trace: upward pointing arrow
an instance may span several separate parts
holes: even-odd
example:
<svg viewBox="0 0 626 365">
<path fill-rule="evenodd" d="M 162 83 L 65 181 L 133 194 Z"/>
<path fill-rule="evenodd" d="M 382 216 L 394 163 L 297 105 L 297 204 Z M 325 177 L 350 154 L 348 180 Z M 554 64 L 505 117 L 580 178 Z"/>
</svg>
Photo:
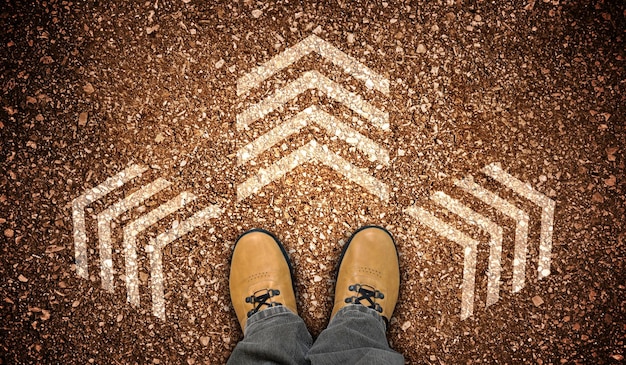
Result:
<svg viewBox="0 0 626 365">
<path fill-rule="evenodd" d="M 256 175 L 249 178 L 244 182 L 238 185 L 237 190 L 238 202 L 255 193 L 268 184 L 280 178 L 300 165 L 304 163 L 315 162 L 320 163 L 329 167 L 343 175 L 347 179 L 362 186 L 372 194 L 379 197 L 382 201 L 387 201 L 389 197 L 389 193 L 386 185 L 374 177 L 367 174 L 363 170 L 356 167 L 335 153 L 328 150 L 327 146 L 318 144 L 316 140 L 312 140 L 297 150 L 275 162 L 266 169 L 261 168 Z"/>
<path fill-rule="evenodd" d="M 288 67 L 302 58 L 313 52 L 318 54 L 357 79 L 365 83 L 368 88 L 372 88 L 388 95 L 389 91 L 389 80 L 374 72 L 354 58 L 348 55 L 324 40 L 315 35 L 311 35 L 304 40 L 280 53 L 262 65 L 255 68 L 250 72 L 238 79 L 237 84 L 237 95 L 240 96 L 281 70 Z"/>
<path fill-rule="evenodd" d="M 237 115 L 237 127 L 240 131 L 255 121 L 264 117 L 280 106 L 295 98 L 300 94 L 310 89 L 315 88 L 323 92 L 329 97 L 347 106 L 361 116 L 367 119 L 375 126 L 383 130 L 389 130 L 389 114 L 380 110 L 366 101 L 356 93 L 350 92 L 318 72 L 318 71 L 312 70 L 306 72 L 299 78 L 283 88 L 279 89 L 272 95 L 268 97 L 256 104 L 251 105 L 248 109 Z"/>
<path fill-rule="evenodd" d="M 243 147 L 237 152 L 238 160 L 238 164 L 240 165 L 256 157 L 266 150 L 293 134 L 298 133 L 302 128 L 306 127 L 309 121 L 318 125 L 325 129 L 331 136 L 340 138 L 369 156 L 370 161 L 379 161 L 386 165 L 389 165 L 389 155 L 384 149 L 367 137 L 349 127 L 333 116 L 314 105 L 305 109 L 292 118 L 276 127 L 247 145 Z"/>
</svg>

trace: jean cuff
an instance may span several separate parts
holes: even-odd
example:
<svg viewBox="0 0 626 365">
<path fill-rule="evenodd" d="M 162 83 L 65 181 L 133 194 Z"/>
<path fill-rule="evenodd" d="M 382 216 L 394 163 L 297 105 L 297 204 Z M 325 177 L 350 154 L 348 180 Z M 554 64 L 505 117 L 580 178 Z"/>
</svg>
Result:
<svg viewBox="0 0 626 365">
<path fill-rule="evenodd" d="M 262 322 L 271 318 L 280 316 L 291 315 L 298 316 L 285 306 L 279 304 L 279 306 L 268 308 L 258 312 L 253 315 L 247 319 L 246 326 L 244 330 L 244 337 L 249 328 L 258 323 Z"/>
<path fill-rule="evenodd" d="M 371 308 L 358 304 L 349 304 L 343 308 L 338 311 L 329 324 L 329 326 L 338 318 L 342 318 L 346 317 L 348 318 L 352 317 L 365 316 L 369 316 L 375 319 L 377 323 L 381 326 L 383 332 L 386 332 L 387 326 L 384 319 L 378 312 Z"/>
</svg>

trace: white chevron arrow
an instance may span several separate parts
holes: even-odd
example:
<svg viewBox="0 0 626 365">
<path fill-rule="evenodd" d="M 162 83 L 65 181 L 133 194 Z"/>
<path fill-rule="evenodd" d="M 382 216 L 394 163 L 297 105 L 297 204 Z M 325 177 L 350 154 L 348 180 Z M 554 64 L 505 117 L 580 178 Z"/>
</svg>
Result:
<svg viewBox="0 0 626 365">
<path fill-rule="evenodd" d="M 553 226 L 555 207 L 555 202 L 551 199 L 533 189 L 531 185 L 523 182 L 503 171 L 499 163 L 492 163 L 481 170 L 486 174 L 542 208 L 540 241 L 539 252 L 539 260 L 537 269 L 538 273 L 538 279 L 542 279 L 550 274 Z"/>
<path fill-rule="evenodd" d="M 369 161 L 379 161 L 386 165 L 389 165 L 389 156 L 386 150 L 382 148 L 370 139 L 344 124 L 336 118 L 315 106 L 312 106 L 302 111 L 292 118 L 281 124 L 242 148 L 237 153 L 239 165 L 255 158 L 259 155 L 279 142 L 293 134 L 299 133 L 301 129 L 307 126 L 309 122 L 313 122 L 326 130 L 331 136 L 335 136 L 353 146 L 365 154 L 369 155 Z"/>
<path fill-rule="evenodd" d="M 344 88 L 315 70 L 310 70 L 302 74 L 299 78 L 276 90 L 271 95 L 252 105 L 237 115 L 236 124 L 238 130 L 248 129 L 249 125 L 267 116 L 308 90 L 314 89 L 339 103 L 343 104 L 377 128 L 385 131 L 389 130 L 389 113 L 383 111 L 365 100 L 359 95 Z M 276 144 L 294 134 L 298 133 L 310 123 L 314 123 L 324 129 L 333 138 L 339 138 L 368 156 L 369 161 L 379 161 L 385 165 L 389 165 L 389 155 L 386 151 L 370 139 L 314 105 L 307 108 L 288 120 L 281 122 L 271 130 L 238 150 L 237 155 L 239 166 L 252 160 Z M 237 80 L 237 93 L 240 97 L 251 89 L 259 86 L 263 81 L 307 55 L 314 52 L 338 66 L 358 80 L 363 81 L 368 88 L 377 90 L 387 95 L 389 91 L 389 80 L 375 73 L 359 62 L 315 35 L 311 36 L 252 70 Z M 262 169 L 237 187 L 239 201 L 255 193 L 274 180 L 278 179 L 304 162 L 318 162 L 330 167 L 384 200 L 389 199 L 386 185 L 367 173 L 364 169 L 357 168 L 336 154 L 328 151 L 327 146 L 319 146 L 314 139 L 306 145 L 284 157 L 266 169 Z"/>
<path fill-rule="evenodd" d="M 72 201 L 73 234 L 74 238 L 76 270 L 77 275 L 85 279 L 89 278 L 88 277 L 87 237 L 85 223 L 85 215 L 84 211 L 87 206 L 100 199 L 114 190 L 122 186 L 129 181 L 139 176 L 148 169 L 147 167 L 139 165 L 132 165 L 115 175 L 107 179 L 99 185 L 86 191 L 81 195 Z"/>
<path fill-rule="evenodd" d="M 335 65 L 342 68 L 347 73 L 359 80 L 365 83 L 367 87 L 375 89 L 387 95 L 389 92 L 389 80 L 372 71 L 367 67 L 352 57 L 346 54 L 329 43 L 320 38 L 315 35 L 311 35 L 297 44 L 285 50 L 262 65 L 255 68 L 237 80 L 237 95 L 240 96 L 253 88 L 258 86 L 262 82 L 281 70 L 290 66 L 302 58 L 313 52 L 330 61 Z"/>
<path fill-rule="evenodd" d="M 356 167 L 336 154 L 330 151 L 327 146 L 318 144 L 316 140 L 311 140 L 309 143 L 279 160 L 266 169 L 260 169 L 256 175 L 249 178 L 244 182 L 238 185 L 237 190 L 238 202 L 255 193 L 268 184 L 282 177 L 287 173 L 303 163 L 316 162 L 323 164 L 330 167 L 341 174 L 346 178 L 362 186 L 372 194 L 379 197 L 381 200 L 386 201 L 389 195 L 386 185 L 374 177 L 368 174 L 363 170 Z"/>
<path fill-rule="evenodd" d="M 100 251 L 101 272 L 102 288 L 112 293 L 114 288 L 113 279 L 112 243 L 111 236 L 111 224 L 113 220 L 122 214 L 131 209 L 138 206 L 143 202 L 160 191 L 168 187 L 171 183 L 164 179 L 159 178 L 109 207 L 97 215 L 98 232 Z"/>
<path fill-rule="evenodd" d="M 422 208 L 413 206 L 406 209 L 405 212 L 418 220 L 422 224 L 432 229 L 440 235 L 448 239 L 461 245 L 464 251 L 464 260 L 461 307 L 461 321 L 467 318 L 473 314 L 476 264 L 478 241 L 473 239 L 451 226 L 442 221 L 427 211 Z"/>
<path fill-rule="evenodd" d="M 501 271 L 502 240 L 503 232 L 502 228 L 485 217 L 479 214 L 443 192 L 439 191 L 431 195 L 431 199 L 443 207 L 465 219 L 468 224 L 475 225 L 490 234 L 491 238 L 489 242 L 490 249 L 488 271 L 488 281 L 486 306 L 489 306 L 497 302 L 499 298 L 499 291 Z"/>
<path fill-rule="evenodd" d="M 138 307 L 140 303 L 138 284 L 138 270 L 136 248 L 136 237 L 146 229 L 166 217 L 178 210 L 190 202 L 196 199 L 196 196 L 187 192 L 183 192 L 176 197 L 161 205 L 153 210 L 133 221 L 124 228 L 124 237 L 123 242 L 125 257 L 126 275 L 127 297 L 132 306 Z"/>
<path fill-rule="evenodd" d="M 162 264 L 162 249 L 168 244 L 174 241 L 198 227 L 205 224 L 211 219 L 219 217 L 223 211 L 218 205 L 212 205 L 202 210 L 197 212 L 193 216 L 165 232 L 158 235 L 156 239 L 151 239 L 150 244 L 146 246 L 146 250 L 149 254 L 151 271 L 150 275 L 152 298 L 153 315 L 161 319 L 165 318 L 164 283 Z"/>
<path fill-rule="evenodd" d="M 472 176 L 468 176 L 462 180 L 456 180 L 454 184 L 469 193 L 473 195 L 485 203 L 497 209 L 512 219 L 516 221 L 513 269 L 512 292 L 515 293 L 521 290 L 525 284 L 525 275 L 529 218 L 528 214 L 523 211 L 494 193 L 475 183 Z"/>
<path fill-rule="evenodd" d="M 473 177 L 470 175 L 463 179 L 454 181 L 455 185 L 515 220 L 516 224 L 515 235 L 515 248 L 513 266 L 513 278 L 512 293 L 518 292 L 525 286 L 525 274 L 529 221 L 529 217 L 527 213 L 497 195 L 474 182 Z M 485 167 L 482 171 L 486 174 L 542 208 L 541 231 L 538 269 L 538 280 L 550 274 L 550 265 L 555 202 L 532 188 L 532 186 L 523 182 L 503 171 L 498 162 Z M 499 298 L 499 291 L 501 267 L 502 239 L 502 228 L 493 222 L 442 192 L 438 191 L 431 196 L 432 200 L 454 213 L 465 219 L 467 223 L 476 225 L 490 234 L 489 279 L 488 283 L 487 306 L 496 302 Z M 448 225 L 423 209 L 416 207 L 409 207 L 406 212 L 416 218 L 422 223 L 448 239 L 475 250 L 478 243 L 454 228 Z M 461 316 L 462 320 L 471 314 L 473 309 L 473 295 L 470 302 L 470 293 L 465 291 L 471 287 L 472 294 L 474 289 L 474 280 L 465 276 L 467 265 L 471 265 L 468 272 L 475 272 L 476 258 L 475 253 L 473 259 L 466 256 L 464 265 L 463 294 Z"/>
<path fill-rule="evenodd" d="M 329 97 L 345 105 L 364 118 L 370 121 L 374 126 L 383 130 L 389 130 L 389 114 L 380 110 L 369 103 L 357 94 L 346 90 L 338 84 L 319 73 L 318 71 L 312 70 L 304 73 L 301 77 L 282 88 L 277 90 L 274 94 L 268 97 L 256 104 L 251 105 L 248 109 L 237 115 L 237 127 L 240 131 L 255 121 L 263 118 L 277 108 L 288 102 L 307 90 L 315 88 L 323 92 Z"/>
</svg>

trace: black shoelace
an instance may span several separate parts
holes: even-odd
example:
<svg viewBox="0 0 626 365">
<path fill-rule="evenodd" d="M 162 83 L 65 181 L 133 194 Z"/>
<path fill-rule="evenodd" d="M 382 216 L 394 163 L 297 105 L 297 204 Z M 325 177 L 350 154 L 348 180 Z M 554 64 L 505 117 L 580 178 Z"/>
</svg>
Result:
<svg viewBox="0 0 626 365">
<path fill-rule="evenodd" d="M 248 318 L 262 309 L 263 306 L 272 307 L 282 305 L 282 303 L 274 302 L 270 299 L 275 296 L 280 295 L 280 291 L 272 289 L 264 289 L 256 292 L 252 295 L 245 298 L 246 303 L 249 303 L 256 306 L 246 314 Z M 258 294 L 262 292 L 264 294 Z"/>
<path fill-rule="evenodd" d="M 349 290 L 357 293 L 357 296 L 352 296 L 345 299 L 345 303 L 360 304 L 375 310 L 381 314 L 383 310 L 379 304 L 374 301 L 377 299 L 383 299 L 384 297 L 383 293 L 369 286 L 363 286 L 360 284 L 349 285 Z M 361 301 L 365 301 L 364 303 Z"/>
</svg>

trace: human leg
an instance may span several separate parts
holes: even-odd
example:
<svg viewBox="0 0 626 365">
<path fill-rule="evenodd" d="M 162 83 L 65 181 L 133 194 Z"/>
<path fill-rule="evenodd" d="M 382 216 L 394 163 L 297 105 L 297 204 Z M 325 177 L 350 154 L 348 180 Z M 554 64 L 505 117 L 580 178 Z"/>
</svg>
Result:
<svg viewBox="0 0 626 365">
<path fill-rule="evenodd" d="M 312 339 L 303 321 L 297 313 L 291 266 L 286 251 L 277 239 L 267 231 L 257 229 L 246 232 L 237 240 L 231 261 L 230 282 L 231 299 L 237 316 L 244 333 L 244 339 L 238 343 L 229 359 L 228 364 L 306 364 L 305 356 L 311 345 Z"/>
<path fill-rule="evenodd" d="M 227 364 L 306 364 L 305 356 L 312 344 L 312 339 L 302 319 L 284 306 L 276 306 L 259 312 L 250 317 L 247 324 L 244 337 L 236 346 L 229 359 Z"/>
<path fill-rule="evenodd" d="M 386 325 L 394 310 L 398 295 L 400 278 L 397 251 L 392 237 L 383 227 L 369 226 L 357 230 L 345 245 L 340 259 L 335 294 L 335 302 L 329 325 L 320 335 L 308 353 L 306 358 L 313 364 L 404 364 L 404 357 L 390 348 L 386 337 Z"/>
</svg>

